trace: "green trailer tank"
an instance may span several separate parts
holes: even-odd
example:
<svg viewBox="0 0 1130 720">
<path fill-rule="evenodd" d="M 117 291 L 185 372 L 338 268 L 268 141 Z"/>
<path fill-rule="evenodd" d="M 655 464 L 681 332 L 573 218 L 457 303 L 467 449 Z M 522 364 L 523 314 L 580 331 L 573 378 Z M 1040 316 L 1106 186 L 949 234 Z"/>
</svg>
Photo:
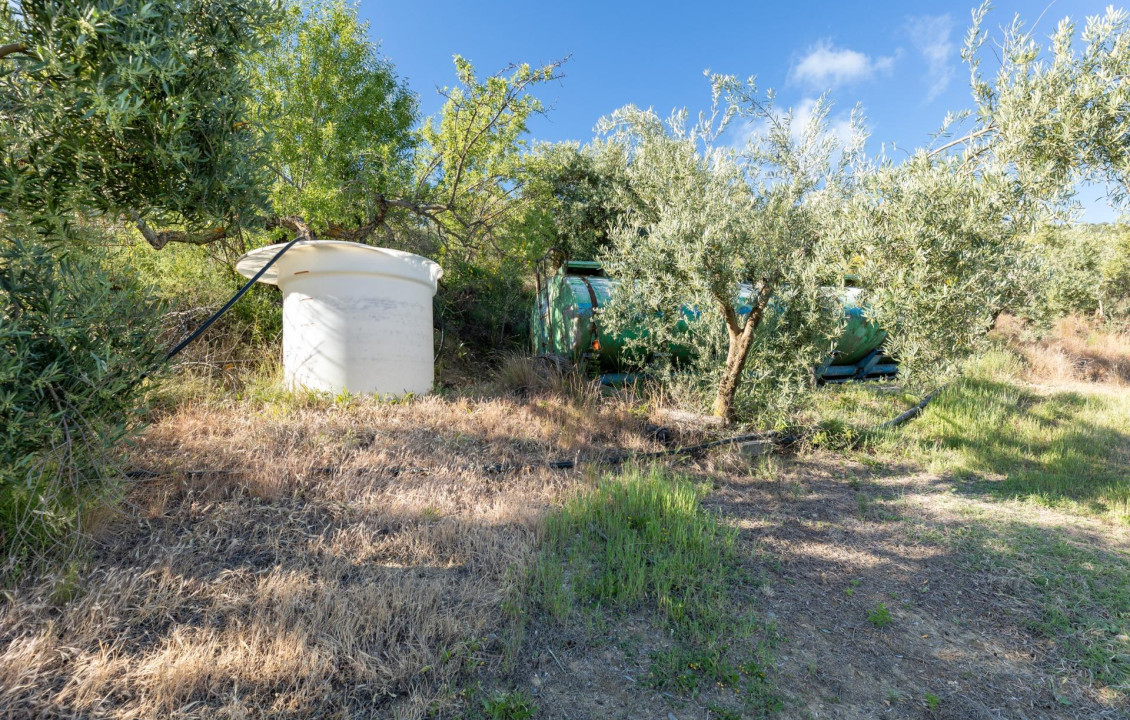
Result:
<svg viewBox="0 0 1130 720">
<path fill-rule="evenodd" d="M 536 300 L 531 315 L 531 345 L 534 353 L 561 356 L 573 363 L 597 370 L 608 381 L 620 380 L 624 374 L 641 366 L 643 358 L 633 357 L 625 349 L 626 341 L 633 339 L 644 329 L 631 329 L 621 334 L 610 334 L 593 311 L 607 304 L 618 283 L 606 275 L 598 261 L 565 261 L 555 274 L 545 277 L 539 274 Z M 815 370 L 820 381 L 832 382 L 892 376 L 898 371 L 894 361 L 883 354 L 881 348 L 887 334 L 865 318 L 858 304 L 859 289 L 846 287 L 841 298 L 847 317 L 847 326 L 832 356 Z M 677 358 L 689 359 L 690 348 L 682 346 L 672 346 L 668 351 Z"/>
</svg>

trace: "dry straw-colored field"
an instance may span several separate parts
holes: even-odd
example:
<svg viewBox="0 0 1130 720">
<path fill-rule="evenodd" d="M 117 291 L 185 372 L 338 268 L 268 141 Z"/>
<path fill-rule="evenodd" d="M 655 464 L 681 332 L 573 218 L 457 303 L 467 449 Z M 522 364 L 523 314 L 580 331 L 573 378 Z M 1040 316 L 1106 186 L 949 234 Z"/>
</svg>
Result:
<svg viewBox="0 0 1130 720">
<path fill-rule="evenodd" d="M 461 680 L 498 658 L 503 640 L 501 605 L 522 578 L 537 540 L 539 516 L 579 478 L 541 468 L 492 473 L 484 466 L 526 463 L 599 451 L 605 445 L 644 447 L 640 422 L 615 403 L 601 405 L 549 397 L 534 400 L 430 398 L 401 405 L 332 400 L 191 404 L 159 419 L 130 455 L 133 470 L 143 470 L 122 510 L 100 524 L 90 561 L 31 587 L 13 588 L 0 609 L 0 717 L 199 717 L 423 717 L 429 709 L 451 709 Z"/>
<path fill-rule="evenodd" d="M 86 551 L 53 572 L 6 586 L 0 608 L 0 718 L 411 718 L 460 716 L 498 686 L 537 690 L 538 717 L 717 717 L 732 691 L 719 687 L 685 700 L 645 686 L 650 652 L 668 641 L 650 623 L 648 609 L 605 625 L 559 629 L 532 617 L 522 636 L 509 614 L 529 590 L 527 572 L 535 559 L 546 512 L 594 481 L 594 470 L 550 471 L 545 461 L 661 448 L 650 435 L 643 403 L 606 397 L 512 359 L 500 370 L 507 390 L 476 396 L 434 396 L 391 405 L 360 398 L 297 397 L 277 392 L 210 393 L 169 403 L 129 453 L 125 503 L 99 513 Z M 960 718 L 973 717 L 1125 717 L 1130 690 L 1118 687 L 1121 660 L 1101 657 L 1126 646 L 1119 588 L 1130 588 L 1126 528 L 1101 513 L 1083 519 L 1067 506 L 1044 507 L 997 497 L 975 485 L 998 472 L 955 472 L 950 455 L 938 454 L 932 470 L 915 463 L 944 445 L 973 465 L 996 462 L 954 432 L 942 442 L 918 436 L 948 422 L 940 413 L 913 425 L 911 453 L 842 456 L 827 450 L 805 450 L 800 456 L 753 462 L 731 451 L 682 465 L 682 470 L 715 488 L 705 503 L 739 531 L 745 578 L 735 589 L 734 602 L 783 637 L 766 692 L 784 699 L 784 716 Z M 1033 398 L 1059 398 L 1056 413 L 1083 412 L 1092 405 L 1071 399 L 1076 392 L 1108 405 L 1106 421 L 1123 416 L 1130 342 L 1065 323 L 1049 340 L 1025 345 L 1004 328 L 1026 363 L 1022 383 Z M 889 413 L 890 395 L 844 387 L 842 398 Z M 1104 440 L 1130 454 L 1127 430 L 1101 428 Z M 880 628 L 867 619 L 878 606 L 890 607 L 892 625 Z M 1064 636 L 1043 618 L 1061 609 L 1069 616 Z M 1043 456 L 1017 456 L 1029 471 L 1056 454 L 1045 447 Z M 981 400 L 955 398 L 941 413 Z M 683 429 L 681 442 L 700 440 L 699 430 Z M 1046 422 L 1064 432 L 1065 414 Z M 1062 443 L 1085 442 L 1067 432 Z"/>
</svg>

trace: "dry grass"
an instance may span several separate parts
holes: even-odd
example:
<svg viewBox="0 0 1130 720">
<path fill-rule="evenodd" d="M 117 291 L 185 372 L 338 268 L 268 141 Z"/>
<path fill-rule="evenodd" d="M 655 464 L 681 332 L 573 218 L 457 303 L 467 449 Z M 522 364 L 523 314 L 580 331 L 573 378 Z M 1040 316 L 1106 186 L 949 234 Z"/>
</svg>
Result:
<svg viewBox="0 0 1130 720">
<path fill-rule="evenodd" d="M 1121 386 L 1130 384 L 1130 331 L 1123 329 L 1105 328 L 1078 317 L 1060 318 L 1045 337 L 1034 341 L 1024 341 L 1025 329 L 1018 319 L 1003 315 L 998 321 L 996 330 L 1013 344 L 1022 354 L 1027 364 L 1027 380 L 1042 384 L 1063 384 L 1073 382 L 1107 383 Z"/>
<path fill-rule="evenodd" d="M 460 682 L 504 654 L 504 606 L 532 559 L 542 512 L 580 477 L 539 469 L 500 474 L 482 471 L 482 465 L 536 462 L 569 454 L 599 452 L 608 444 L 650 449 L 639 420 L 614 401 L 590 405 L 545 396 L 531 400 L 425 398 L 395 406 L 362 399 L 282 398 L 193 404 L 173 411 L 152 427 L 131 454 L 134 465 L 151 472 L 131 490 L 126 509 L 98 532 L 90 559 L 66 577 L 42 578 L 13 589 L 0 606 L 0 717 L 212 718 L 283 717 L 422 717 L 434 710 L 447 715 L 459 706 Z"/>
</svg>

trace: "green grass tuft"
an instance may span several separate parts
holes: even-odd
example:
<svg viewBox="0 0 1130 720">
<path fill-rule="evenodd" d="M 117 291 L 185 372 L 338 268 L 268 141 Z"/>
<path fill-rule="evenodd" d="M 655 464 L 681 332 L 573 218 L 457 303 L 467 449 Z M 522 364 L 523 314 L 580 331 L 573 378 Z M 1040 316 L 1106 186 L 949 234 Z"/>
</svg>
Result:
<svg viewBox="0 0 1130 720">
<path fill-rule="evenodd" d="M 533 571 L 534 597 L 541 610 L 562 624 L 580 619 L 588 625 L 601 625 L 605 616 L 647 610 L 672 642 L 671 647 L 653 652 L 649 681 L 654 686 L 695 695 L 707 685 L 738 690 L 747 713 L 765 717 L 781 705 L 764 668 L 771 666 L 771 642 L 759 641 L 752 657 L 739 657 L 735 646 L 752 635 L 761 626 L 731 598 L 742 573 L 735 546 L 736 532 L 701 507 L 700 500 L 709 489 L 655 467 L 647 471 L 635 470 L 603 478 L 592 491 L 576 496 L 548 520 L 544 546 Z"/>
<path fill-rule="evenodd" d="M 992 351 L 970 364 L 964 376 L 940 393 L 917 419 L 895 430 L 867 436 L 868 459 L 910 460 L 936 473 L 973 481 L 968 489 L 1001 499 L 1015 499 L 1130 523 L 1130 392 L 1041 392 L 1020 381 L 1020 358 L 1007 351 Z M 876 385 L 861 385 L 823 388 L 817 395 L 814 411 L 824 418 L 822 426 L 836 428 L 835 436 L 847 437 L 887 420 L 913 404 L 917 398 L 895 394 Z"/>
</svg>

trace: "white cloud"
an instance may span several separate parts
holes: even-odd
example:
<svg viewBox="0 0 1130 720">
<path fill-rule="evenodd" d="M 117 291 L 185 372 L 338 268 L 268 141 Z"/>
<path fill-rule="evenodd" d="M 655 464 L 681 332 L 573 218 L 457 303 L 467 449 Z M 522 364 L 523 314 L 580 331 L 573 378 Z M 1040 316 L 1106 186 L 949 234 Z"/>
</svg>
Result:
<svg viewBox="0 0 1130 720">
<path fill-rule="evenodd" d="M 893 67 L 894 57 L 879 57 L 875 58 L 854 50 L 836 48 L 827 40 L 823 40 L 814 46 L 794 65 L 789 74 L 790 81 L 805 84 L 815 88 L 827 89 L 846 84 L 870 79 L 877 74 L 889 71 Z"/>
<path fill-rule="evenodd" d="M 937 16 L 926 15 L 909 17 L 906 23 L 906 30 L 912 44 L 925 58 L 927 65 L 925 80 L 927 84 L 927 92 L 924 102 L 931 102 L 947 89 L 953 77 L 954 71 L 952 60 L 956 55 L 955 44 L 951 37 L 954 26 L 954 19 L 949 14 Z"/>
</svg>

